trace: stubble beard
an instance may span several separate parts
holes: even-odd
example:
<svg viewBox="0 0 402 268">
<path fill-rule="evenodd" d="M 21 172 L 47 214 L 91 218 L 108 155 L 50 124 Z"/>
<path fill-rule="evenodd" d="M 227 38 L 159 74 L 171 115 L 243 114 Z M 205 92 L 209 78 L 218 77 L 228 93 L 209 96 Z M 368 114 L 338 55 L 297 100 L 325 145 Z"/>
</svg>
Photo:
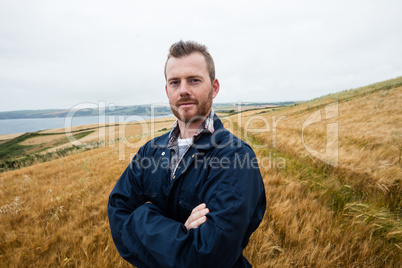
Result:
<svg viewBox="0 0 402 268">
<path fill-rule="evenodd" d="M 190 109 L 187 110 L 187 112 L 185 108 L 184 112 L 179 112 L 179 105 L 176 104 L 172 105 L 171 103 L 171 109 L 176 118 L 186 124 L 190 124 L 198 122 L 205 119 L 211 109 L 212 105 L 212 99 L 213 101 L 212 94 L 213 90 L 212 87 L 209 93 L 208 92 L 208 97 L 206 101 L 200 103 L 199 101 L 185 98 L 181 99 L 176 103 L 179 103 L 185 101 L 190 101 L 195 102 L 196 108 L 195 114 L 191 114 Z"/>
</svg>

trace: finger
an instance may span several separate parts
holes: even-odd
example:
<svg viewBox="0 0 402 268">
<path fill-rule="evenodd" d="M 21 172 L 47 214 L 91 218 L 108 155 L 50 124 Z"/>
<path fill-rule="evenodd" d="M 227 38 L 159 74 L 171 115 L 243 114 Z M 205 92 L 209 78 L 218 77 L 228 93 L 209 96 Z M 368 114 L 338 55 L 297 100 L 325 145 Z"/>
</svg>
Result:
<svg viewBox="0 0 402 268">
<path fill-rule="evenodd" d="M 199 215 L 201 214 L 196 214 L 206 208 L 206 204 L 205 203 L 201 203 L 201 204 L 194 208 L 191 213 L 189 217 L 186 222 L 186 223 L 188 222 L 190 223 L 195 220 L 199 218 L 200 217 Z M 206 213 L 202 215 L 200 216 L 202 216 L 206 214 Z"/>
<path fill-rule="evenodd" d="M 199 211 L 206 208 L 206 204 L 204 203 L 202 203 L 200 204 L 192 210 L 192 214 L 195 212 Z"/>
<path fill-rule="evenodd" d="M 194 221 L 190 224 L 190 228 L 189 229 L 193 228 L 197 228 L 198 227 L 204 223 L 206 222 L 207 218 L 208 217 L 204 216 L 200 218 L 195 221 Z"/>
<path fill-rule="evenodd" d="M 202 210 L 190 215 L 190 216 L 185 223 L 185 225 L 187 229 L 194 228 L 199 225 L 205 222 L 206 218 L 205 215 L 209 213 L 209 209 L 207 208 Z M 205 216 L 205 220 L 204 218 Z"/>
<path fill-rule="evenodd" d="M 191 222 L 195 221 L 209 213 L 209 209 L 207 208 L 204 209 L 191 214 L 189 218 L 190 222 Z"/>
</svg>

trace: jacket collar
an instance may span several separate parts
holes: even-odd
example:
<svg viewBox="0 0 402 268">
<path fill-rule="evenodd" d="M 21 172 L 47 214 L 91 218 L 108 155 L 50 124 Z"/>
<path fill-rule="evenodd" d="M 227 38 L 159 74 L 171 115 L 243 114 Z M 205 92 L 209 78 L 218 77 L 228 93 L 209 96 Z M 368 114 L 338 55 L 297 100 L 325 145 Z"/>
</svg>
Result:
<svg viewBox="0 0 402 268">
<path fill-rule="evenodd" d="M 195 134 L 192 138 L 193 138 L 193 142 L 199 139 L 202 133 L 214 133 L 214 126 L 213 124 L 214 120 L 214 116 L 215 114 L 213 109 L 212 108 L 210 112 L 208 115 L 205 119 L 200 128 Z M 178 118 L 176 120 L 169 135 L 169 138 L 168 147 L 171 148 L 176 144 L 178 139 L 180 135 L 180 130 L 178 122 Z"/>
<path fill-rule="evenodd" d="M 222 133 L 227 130 L 225 130 L 221 121 L 217 115 L 213 113 L 213 118 L 211 118 L 213 123 L 213 132 L 209 131 L 205 128 L 204 129 L 199 135 L 199 138 L 195 140 L 193 145 L 192 146 L 197 148 L 206 150 L 220 143 L 222 139 Z M 162 148 L 166 148 L 168 146 L 169 140 L 171 136 L 171 132 L 163 135 L 158 138 L 154 141 L 157 146 Z"/>
</svg>

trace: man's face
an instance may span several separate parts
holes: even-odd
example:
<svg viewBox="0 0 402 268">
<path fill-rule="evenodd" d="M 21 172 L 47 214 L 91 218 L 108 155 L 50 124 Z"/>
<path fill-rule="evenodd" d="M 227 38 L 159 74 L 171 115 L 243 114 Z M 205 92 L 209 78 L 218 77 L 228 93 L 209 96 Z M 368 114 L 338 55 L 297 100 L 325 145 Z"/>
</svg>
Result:
<svg viewBox="0 0 402 268">
<path fill-rule="evenodd" d="M 215 98 L 219 91 L 219 83 L 217 79 L 211 82 L 208 71 L 206 62 L 204 56 L 199 53 L 193 53 L 185 57 L 177 58 L 171 57 L 168 61 L 166 67 L 166 79 L 167 79 L 165 88 L 173 114 L 181 121 L 186 123 L 199 121 L 200 120 L 207 116 L 212 106 L 212 100 Z"/>
</svg>

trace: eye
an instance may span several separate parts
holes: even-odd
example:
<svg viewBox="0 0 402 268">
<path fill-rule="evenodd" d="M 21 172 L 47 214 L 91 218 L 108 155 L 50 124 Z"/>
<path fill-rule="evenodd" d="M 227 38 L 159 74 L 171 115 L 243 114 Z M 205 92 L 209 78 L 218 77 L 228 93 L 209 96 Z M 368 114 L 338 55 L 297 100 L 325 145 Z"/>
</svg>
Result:
<svg viewBox="0 0 402 268">
<path fill-rule="evenodd" d="M 174 86 L 179 84 L 179 81 L 174 80 L 169 83 L 171 84 L 169 85 Z"/>
<path fill-rule="evenodd" d="M 201 82 L 201 80 L 199 79 L 193 78 L 195 79 L 191 79 L 190 82 L 191 84 L 195 84 Z"/>
</svg>

